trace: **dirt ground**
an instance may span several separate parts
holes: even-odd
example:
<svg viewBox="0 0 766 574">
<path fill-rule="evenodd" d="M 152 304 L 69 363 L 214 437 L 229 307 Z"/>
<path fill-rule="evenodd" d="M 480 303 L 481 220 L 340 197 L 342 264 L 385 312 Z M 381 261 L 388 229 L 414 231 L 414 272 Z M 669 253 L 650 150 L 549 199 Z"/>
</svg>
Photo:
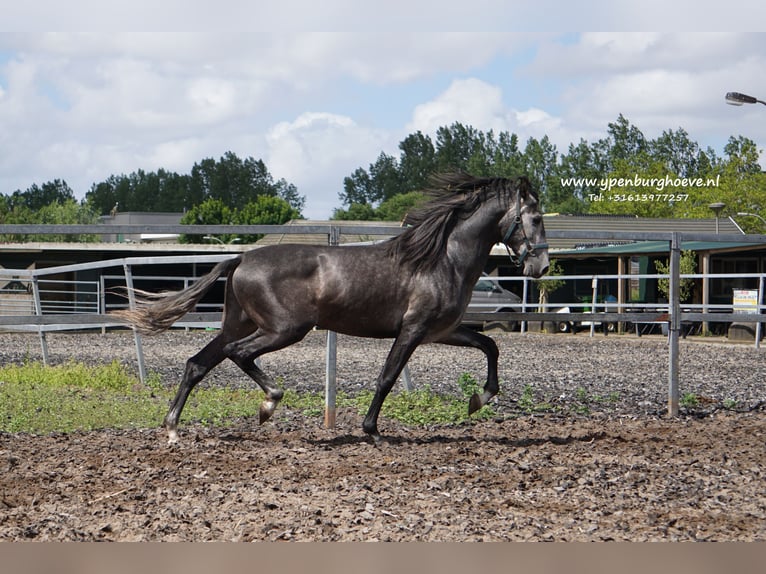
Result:
<svg viewBox="0 0 766 574">
<path fill-rule="evenodd" d="M 389 420 L 381 420 L 381 430 L 389 439 L 377 447 L 362 435 L 358 414 L 341 410 L 336 430 L 323 429 L 321 420 L 283 409 L 273 421 L 259 428 L 255 420 L 243 420 L 230 429 L 183 426 L 181 446 L 167 447 L 162 429 L 91 432 L 48 436 L 0 435 L 0 540 L 227 541 L 278 540 L 344 541 L 548 541 L 657 540 L 766 541 L 766 501 L 763 471 L 766 446 L 766 413 L 762 408 L 746 413 L 717 412 L 705 417 L 615 416 L 533 416 L 412 430 Z"/>
</svg>

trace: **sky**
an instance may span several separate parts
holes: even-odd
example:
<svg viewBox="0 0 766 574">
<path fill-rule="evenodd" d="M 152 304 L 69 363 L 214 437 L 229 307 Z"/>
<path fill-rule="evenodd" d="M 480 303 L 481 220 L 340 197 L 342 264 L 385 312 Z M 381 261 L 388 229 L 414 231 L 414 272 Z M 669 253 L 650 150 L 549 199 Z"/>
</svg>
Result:
<svg viewBox="0 0 766 574">
<path fill-rule="evenodd" d="M 442 32 L 429 28 L 429 12 L 419 6 L 450 6 L 450 2 L 413 2 L 408 19 L 397 16 L 410 4 L 389 0 L 389 9 L 362 18 L 347 11 L 354 2 L 327 0 L 321 13 L 312 2 L 286 2 L 251 27 L 242 23 L 257 16 L 247 7 L 228 31 L 219 15 L 206 27 L 206 12 L 195 11 L 194 19 L 173 27 L 173 9 L 190 3 L 165 2 L 145 32 L 103 32 L 105 15 L 86 11 L 95 3 L 76 0 L 69 3 L 50 3 L 51 11 L 15 6 L 0 32 L 0 194 L 63 178 L 81 200 L 93 184 L 115 175 L 163 169 L 187 174 L 202 158 L 219 158 L 227 151 L 264 161 L 273 177 L 293 183 L 306 198 L 304 217 L 326 220 L 338 206 L 344 178 L 360 167 L 367 169 L 382 152 L 398 156 L 398 142 L 417 130 L 432 136 L 438 127 L 461 121 L 478 129 L 515 132 L 522 142 L 547 135 L 563 154 L 570 143 L 604 138 L 608 124 L 622 114 L 651 139 L 665 130 L 683 128 L 702 146 L 721 152 L 730 135 L 744 135 L 766 149 L 766 105 L 729 106 L 723 101 L 726 91 L 739 91 L 766 100 L 766 34 L 743 32 L 555 32 L 499 30 L 499 19 L 454 16 L 450 29 L 461 23 L 463 32 Z M 511 4 L 530 15 L 532 2 L 498 3 L 493 0 L 477 0 L 471 4 L 480 14 Z M 136 29 L 148 20 L 128 10 L 109 15 L 109 20 Z M 313 26 L 338 31 L 314 32 L 291 20 L 291 9 L 300 8 Z M 85 29 L 54 33 L 36 31 L 42 27 Z M 553 24 L 566 30 L 567 14 L 559 14 Z M 763 23 L 766 9 L 755 3 L 756 15 Z M 622 21 L 618 13 L 611 21 L 617 27 Z M 531 22 L 547 23 L 539 14 Z M 80 14 L 92 15 L 85 25 Z"/>
</svg>

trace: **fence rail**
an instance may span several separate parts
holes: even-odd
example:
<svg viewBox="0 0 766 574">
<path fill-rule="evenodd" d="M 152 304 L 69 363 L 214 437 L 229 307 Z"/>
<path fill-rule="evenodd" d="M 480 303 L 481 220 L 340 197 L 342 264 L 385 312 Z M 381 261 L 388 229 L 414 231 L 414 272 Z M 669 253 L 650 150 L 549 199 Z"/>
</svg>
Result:
<svg viewBox="0 0 766 574">
<path fill-rule="evenodd" d="M 763 300 L 764 274 L 758 275 L 759 285 L 756 313 L 728 313 L 731 306 L 711 305 L 681 305 L 679 299 L 679 281 L 686 277 L 707 279 L 725 276 L 711 274 L 687 276 L 680 275 L 680 253 L 684 241 L 728 242 L 766 244 L 766 235 L 719 235 L 671 232 L 638 233 L 578 231 L 549 231 L 546 235 L 552 239 L 567 239 L 631 241 L 668 241 L 670 253 L 670 273 L 665 276 L 670 280 L 669 301 L 662 310 L 658 304 L 610 303 L 597 302 L 597 281 L 615 278 L 622 280 L 636 278 L 636 275 L 570 276 L 566 279 L 584 278 L 594 282 L 594 290 L 589 312 L 560 313 L 549 310 L 563 303 L 550 304 L 537 311 L 538 305 L 528 301 L 528 279 L 524 279 L 522 312 L 505 312 L 492 315 L 493 319 L 523 321 L 591 321 L 591 336 L 594 322 L 654 322 L 667 324 L 669 353 L 668 414 L 677 416 L 679 408 L 678 377 L 679 373 L 678 348 L 682 323 L 687 321 L 726 322 L 735 321 L 757 324 L 756 347 L 759 343 L 761 325 L 765 320 Z M 158 257 L 131 257 L 98 262 L 53 267 L 40 270 L 0 269 L 0 280 L 17 281 L 28 284 L 32 295 L 29 314 L 3 313 L 0 304 L 0 329 L 38 332 L 44 361 L 48 361 L 46 333 L 53 331 L 115 327 L 122 324 L 110 320 L 106 312 L 104 278 L 97 287 L 97 304 L 84 313 L 76 306 L 65 309 L 45 304 L 40 284 L 47 275 L 122 267 L 125 286 L 133 287 L 133 267 L 156 264 L 215 263 L 233 256 L 229 254 Z M 0 234 L 63 234 L 68 235 L 95 234 L 102 235 L 156 233 L 182 233 L 195 235 L 238 234 L 327 234 L 329 244 L 337 244 L 342 233 L 373 235 L 396 235 L 403 230 L 397 226 L 339 226 L 323 224 L 302 226 L 236 225 L 0 225 Z M 326 426 L 334 426 L 335 368 L 336 354 L 334 333 L 328 333 L 326 381 Z M 177 325 L 183 327 L 220 326 L 220 313 L 195 312 L 187 314 Z M 143 381 L 146 376 L 140 335 L 134 331 L 139 375 Z M 486 318 L 487 314 L 471 313 L 466 315 L 466 319 Z M 583 307 L 583 302 L 573 302 L 570 306 Z M 644 308 L 639 314 L 631 309 Z M 405 382 L 410 377 L 405 369 Z"/>
</svg>

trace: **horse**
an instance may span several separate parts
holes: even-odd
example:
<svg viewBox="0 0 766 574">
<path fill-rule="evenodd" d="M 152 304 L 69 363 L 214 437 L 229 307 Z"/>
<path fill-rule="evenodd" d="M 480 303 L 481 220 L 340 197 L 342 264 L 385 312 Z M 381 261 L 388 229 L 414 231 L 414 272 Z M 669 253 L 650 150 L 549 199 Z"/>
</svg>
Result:
<svg viewBox="0 0 766 574">
<path fill-rule="evenodd" d="M 426 342 L 477 348 L 486 355 L 488 370 L 483 391 L 469 398 L 469 414 L 473 414 L 498 393 L 498 347 L 490 337 L 461 325 L 461 319 L 494 244 L 503 243 L 522 274 L 538 278 L 549 269 L 548 249 L 538 198 L 527 178 L 474 177 L 461 171 L 433 176 L 426 191 L 429 201 L 404 218 L 405 231 L 385 241 L 368 245 L 336 246 L 281 244 L 256 248 L 221 262 L 185 290 L 157 293 L 139 292 L 133 308 L 111 312 L 147 336 L 165 331 L 191 310 L 218 279 L 226 275 L 225 298 L 220 331 L 202 350 L 187 360 L 183 377 L 163 422 L 170 444 L 178 441 L 178 420 L 190 393 L 208 372 L 228 357 L 266 393 L 258 413 L 261 425 L 271 417 L 284 393 L 258 365 L 256 358 L 299 342 L 314 328 L 360 337 L 394 339 L 392 347 L 378 376 L 374 396 L 362 424 L 363 431 L 377 444 L 381 439 L 377 422 L 383 403 L 415 349 Z"/>
</svg>

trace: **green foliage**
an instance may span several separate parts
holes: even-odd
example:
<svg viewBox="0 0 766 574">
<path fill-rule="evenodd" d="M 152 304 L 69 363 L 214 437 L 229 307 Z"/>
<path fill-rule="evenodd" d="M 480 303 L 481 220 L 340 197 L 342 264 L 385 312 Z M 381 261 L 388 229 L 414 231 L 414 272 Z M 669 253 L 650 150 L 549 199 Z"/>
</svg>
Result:
<svg viewBox="0 0 766 574">
<path fill-rule="evenodd" d="M 544 305 L 548 302 L 550 294 L 566 284 L 566 280 L 562 279 L 558 279 L 548 278 L 548 276 L 553 277 L 563 275 L 563 270 L 555 259 L 550 259 L 548 272 L 545 277 L 535 280 L 539 295 L 539 303 L 541 307 L 541 311 L 544 311 Z"/>
<path fill-rule="evenodd" d="M 238 225 L 279 225 L 287 222 L 293 219 L 300 219 L 301 215 L 299 211 L 293 207 L 286 201 L 279 197 L 261 195 L 241 208 L 233 213 L 233 222 Z M 264 235 L 255 233 L 254 235 L 245 235 L 241 237 L 241 241 L 245 243 L 254 243 Z"/>
<path fill-rule="evenodd" d="M 115 361 L 108 365 L 94 367 L 74 362 L 52 367 L 35 362 L 0 367 L 0 432 L 25 432 L 38 434 L 107 428 L 155 428 L 162 419 L 175 392 L 163 385 L 158 375 L 151 373 L 145 386 L 121 364 Z M 465 396 L 459 397 L 437 395 L 428 386 L 415 391 L 390 394 L 384 406 L 382 415 L 410 425 L 459 423 L 468 419 L 466 398 L 480 388 L 470 375 L 464 374 L 458 382 Z M 256 416 L 263 398 L 261 390 L 197 387 L 189 398 L 181 420 L 185 422 L 193 421 L 207 425 L 222 426 L 237 418 Z M 299 410 L 309 416 L 321 416 L 324 410 L 324 397 L 316 393 L 300 394 L 287 390 L 279 408 Z M 354 396 L 338 393 L 337 406 L 341 408 L 353 408 L 365 414 L 374 393 L 367 391 Z M 471 416 L 476 419 L 490 418 L 495 414 L 489 406 Z"/>
<path fill-rule="evenodd" d="M 369 204 L 362 204 L 354 203 L 349 206 L 348 210 L 338 209 L 334 210 L 332 219 L 337 220 L 357 220 L 402 221 L 407 213 L 425 202 L 427 198 L 422 192 L 409 192 L 396 195 L 387 200 L 382 202 L 378 208 L 374 208 Z"/>
<path fill-rule="evenodd" d="M 538 401 L 535 397 L 534 389 L 530 384 L 526 384 L 517 402 L 519 408 L 528 413 L 532 413 L 552 411 L 553 407 L 550 403 L 543 401 Z"/>
<path fill-rule="evenodd" d="M 691 274 L 695 273 L 696 267 L 696 253 L 690 250 L 683 250 L 681 254 L 679 265 L 680 270 L 680 274 Z M 679 283 L 679 302 L 686 302 L 691 297 L 694 286 L 694 279 L 682 278 Z M 670 299 L 670 283 L 669 278 L 660 278 L 658 281 L 658 291 L 669 301 Z M 655 260 L 655 267 L 658 274 L 670 275 L 670 264 L 667 258 L 665 261 Z"/>
<path fill-rule="evenodd" d="M 566 153 L 560 153 L 547 137 L 529 138 L 523 146 L 519 146 L 518 135 L 506 132 L 483 132 L 459 123 L 438 128 L 434 139 L 419 132 L 407 136 L 399 145 L 399 157 L 382 154 L 366 169 L 358 168 L 345 180 L 340 199 L 350 212 L 356 204 L 367 206 L 351 217 L 342 210 L 336 210 L 336 219 L 375 219 L 377 206 L 397 195 L 425 188 L 429 176 L 440 171 L 461 170 L 480 176 L 528 176 L 539 191 L 543 208 L 546 212 L 625 214 L 649 217 L 712 217 L 708 204 L 719 200 L 726 204 L 724 215 L 746 212 L 761 214 L 766 208 L 766 175 L 761 173 L 757 148 L 753 141 L 741 136 L 730 138 L 721 158 L 710 148 L 702 150 L 683 128 L 665 130 L 657 139 L 649 139 L 622 114 L 608 125 L 607 136 L 592 143 L 584 140 L 569 145 Z M 613 191 L 621 195 L 638 197 L 676 193 L 689 195 L 685 199 L 650 201 L 592 201 L 590 196 L 599 194 L 602 181 L 610 179 L 637 182 L 623 185 Z M 666 178 L 711 181 L 712 185 L 671 187 L 655 183 Z M 743 227 L 748 230 L 763 232 L 762 223 L 755 218 L 744 218 Z"/>
<path fill-rule="evenodd" d="M 109 214 L 114 205 L 119 204 L 120 211 L 142 211 L 175 212 L 187 211 L 209 200 L 219 200 L 232 209 L 241 209 L 261 196 L 277 197 L 282 199 L 299 212 L 305 207 L 305 197 L 298 194 L 296 187 L 282 179 L 275 181 L 263 161 L 249 157 L 243 160 L 229 150 L 220 159 L 207 158 L 195 163 L 189 174 L 179 174 L 161 169 L 156 172 L 147 172 L 140 170 L 129 175 L 114 175 L 101 182 L 93 184 L 85 200 L 94 211 L 103 215 Z"/>
<path fill-rule="evenodd" d="M 220 199 L 209 199 L 185 213 L 181 220 L 181 224 L 200 225 L 251 225 L 268 224 L 277 225 L 285 223 L 290 220 L 300 218 L 300 212 L 291 206 L 282 198 L 270 196 L 258 196 L 257 198 L 240 209 L 232 208 Z M 238 236 L 230 234 L 223 234 L 215 238 L 222 243 L 229 243 L 236 240 L 245 243 L 253 243 L 263 236 L 258 234 Z M 179 238 L 180 243 L 202 243 L 206 241 L 204 236 L 182 234 Z"/>
<path fill-rule="evenodd" d="M 21 366 L 7 366 L 0 369 L 0 430 L 7 432 L 30 432 L 34 433 L 65 432 L 110 427 L 121 428 L 144 424 L 161 417 L 162 405 L 156 401 L 151 400 L 151 390 L 139 388 L 137 380 L 127 374 L 124 368 L 116 361 L 109 365 L 101 367 L 89 367 L 75 363 L 54 367 L 46 367 L 39 363 L 32 363 Z"/>
<path fill-rule="evenodd" d="M 699 405 L 699 400 L 696 394 L 690 392 L 684 394 L 681 398 L 679 402 L 680 406 L 687 408 L 693 408 Z"/>
<path fill-rule="evenodd" d="M 3 197 L 0 203 L 0 224 L 94 224 L 98 222 L 97 214 L 86 205 L 78 204 L 74 198 L 54 200 L 48 204 L 32 208 L 28 205 L 35 205 L 37 200 L 27 202 L 12 198 Z M 50 235 L 34 234 L 15 235 L 4 234 L 0 236 L 0 241 L 17 242 L 54 242 L 69 241 L 92 242 L 100 240 L 97 236 L 91 235 L 67 234 Z"/>
</svg>

